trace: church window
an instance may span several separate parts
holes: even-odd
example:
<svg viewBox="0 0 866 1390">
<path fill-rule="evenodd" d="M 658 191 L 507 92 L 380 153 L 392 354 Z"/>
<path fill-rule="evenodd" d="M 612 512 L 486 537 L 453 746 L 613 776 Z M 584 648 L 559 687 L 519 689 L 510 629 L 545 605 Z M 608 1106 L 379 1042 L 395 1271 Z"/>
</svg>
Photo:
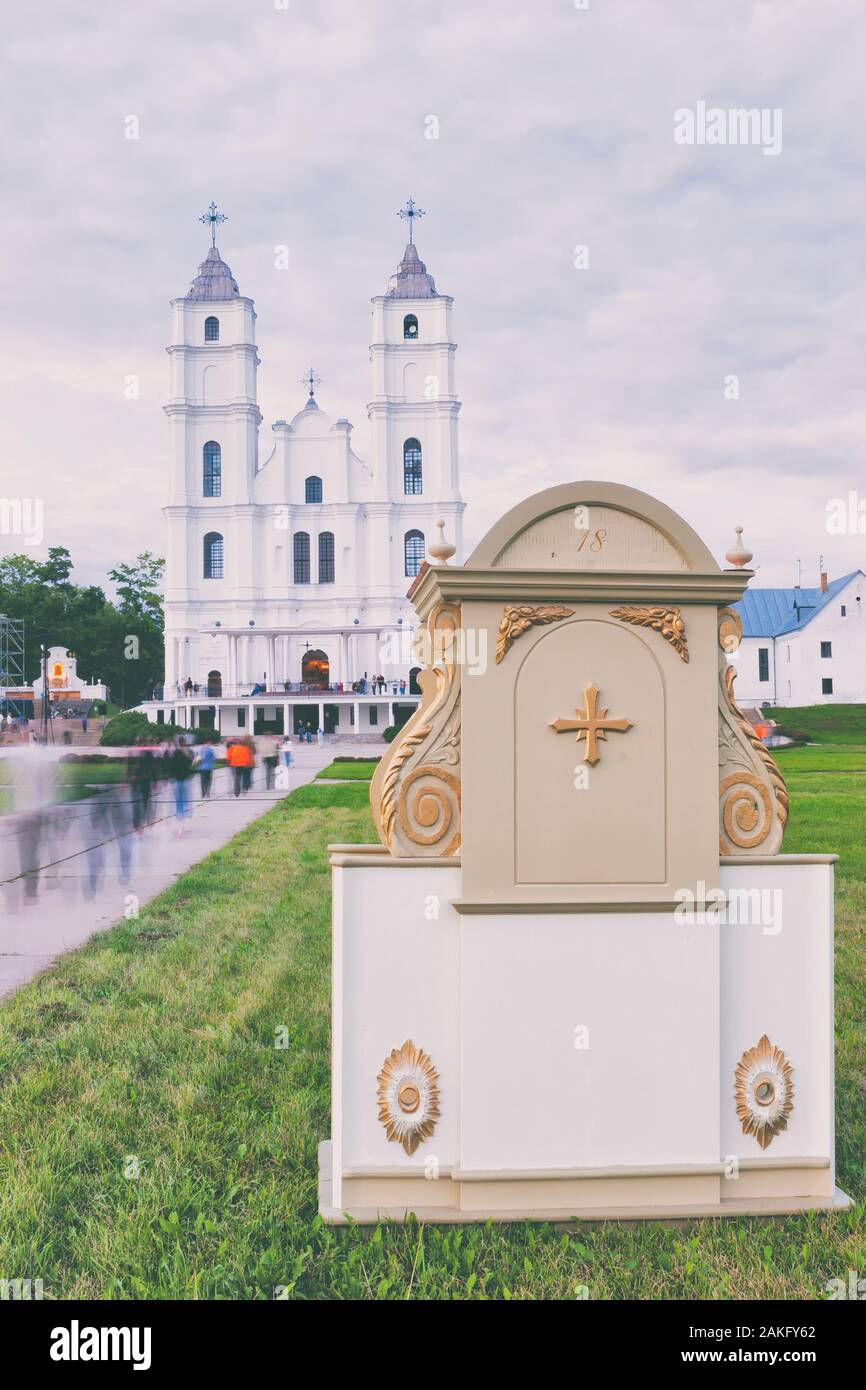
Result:
<svg viewBox="0 0 866 1390">
<path fill-rule="evenodd" d="M 205 342 L 218 342 L 220 335 L 218 318 L 214 316 L 208 316 L 205 321 L 204 330 L 204 334 Z"/>
<path fill-rule="evenodd" d="M 293 543 L 293 571 L 295 584 L 310 584 L 310 538 L 307 532 L 299 532 L 294 534 Z"/>
<path fill-rule="evenodd" d="M 404 443 L 403 450 L 404 472 L 404 493 L 408 495 L 417 495 L 422 493 L 422 452 L 420 442 L 415 438 L 409 438 Z"/>
<path fill-rule="evenodd" d="M 758 678 L 760 682 L 769 682 L 769 648 L 758 648 L 758 667 L 759 671 Z"/>
<path fill-rule="evenodd" d="M 403 326 L 403 331 L 404 339 L 413 340 L 418 339 L 418 322 L 417 317 L 413 314 L 408 314 L 404 317 Z"/>
<path fill-rule="evenodd" d="M 203 550 L 204 556 L 203 574 L 205 579 L 222 579 L 224 575 L 224 537 L 218 533 L 207 533 L 204 538 Z"/>
<path fill-rule="evenodd" d="M 203 447 L 203 493 L 205 497 L 221 497 L 221 446 L 216 441 L 208 441 Z"/>
<path fill-rule="evenodd" d="M 305 481 L 305 503 L 310 504 L 320 504 L 323 500 L 323 491 L 322 478 L 315 476 L 310 476 Z"/>
<path fill-rule="evenodd" d="M 335 558 L 334 535 L 329 532 L 324 532 L 319 535 L 318 546 L 318 583 L 333 583 L 335 578 Z"/>
<path fill-rule="evenodd" d="M 423 533 L 417 530 L 410 530 L 404 536 L 404 572 L 407 577 L 412 577 L 418 574 L 424 557 L 425 543 Z"/>
</svg>

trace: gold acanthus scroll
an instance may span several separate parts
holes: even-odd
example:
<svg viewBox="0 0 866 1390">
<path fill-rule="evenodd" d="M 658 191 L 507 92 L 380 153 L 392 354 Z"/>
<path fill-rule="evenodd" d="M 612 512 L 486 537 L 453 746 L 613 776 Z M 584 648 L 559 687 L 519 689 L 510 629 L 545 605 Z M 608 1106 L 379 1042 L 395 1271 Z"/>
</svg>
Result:
<svg viewBox="0 0 866 1390">
<path fill-rule="evenodd" d="M 458 853 L 461 841 L 461 770 L 460 766 L 461 670 L 456 643 L 460 637 L 461 613 L 459 605 L 444 602 L 437 605 L 416 637 L 418 658 L 430 662 L 418 677 L 423 699 L 381 761 L 371 784 L 371 809 L 381 839 L 393 855 L 409 857 L 449 857 Z"/>
<path fill-rule="evenodd" d="M 756 853 L 773 855 L 779 851 L 788 815 L 788 794 L 784 779 L 777 765 L 736 703 L 732 692 L 737 670 L 726 661 L 726 655 L 736 651 L 742 636 L 741 620 L 734 610 L 726 608 L 719 613 L 719 790 L 720 854 L 727 856 L 743 856 Z"/>
</svg>

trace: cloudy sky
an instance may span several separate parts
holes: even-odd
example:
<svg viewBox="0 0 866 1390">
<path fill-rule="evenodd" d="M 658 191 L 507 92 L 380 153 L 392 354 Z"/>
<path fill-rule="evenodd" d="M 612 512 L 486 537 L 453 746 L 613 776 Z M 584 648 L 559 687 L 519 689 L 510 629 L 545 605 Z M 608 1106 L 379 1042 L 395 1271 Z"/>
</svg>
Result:
<svg viewBox="0 0 866 1390">
<path fill-rule="evenodd" d="M 258 306 L 263 447 L 269 450 L 270 422 L 304 403 L 299 377 L 311 362 L 322 375 L 321 406 L 354 422 L 356 449 L 367 454 L 369 301 L 399 262 L 404 236 L 395 212 L 410 193 L 427 212 L 416 239 L 439 289 L 455 296 L 466 539 L 471 545 L 508 505 L 545 486 L 575 478 L 606 478 L 641 487 L 681 511 L 720 558 L 741 523 L 764 583 L 815 582 L 821 553 L 833 575 L 866 563 L 866 537 L 827 535 L 827 502 L 855 490 L 866 506 L 866 336 L 863 82 L 866 12 L 861 0 L 459 0 L 72 0 L 6 8 L 0 98 L 3 107 L 2 488 L 3 497 L 44 498 L 45 542 L 71 548 L 78 580 L 100 582 L 110 566 L 146 547 L 161 553 L 167 462 L 168 299 L 185 292 L 208 243 L 197 217 L 213 198 L 230 215 L 218 243 L 242 289 Z M 766 155 L 761 144 L 677 144 L 674 112 L 706 108 L 765 108 L 782 150 Z M 274 247 L 289 245 L 289 270 L 275 269 Z M 0 535 L 0 550 L 23 549 L 20 536 Z M 128 376 L 141 383 L 137 400 L 123 394 Z"/>
</svg>

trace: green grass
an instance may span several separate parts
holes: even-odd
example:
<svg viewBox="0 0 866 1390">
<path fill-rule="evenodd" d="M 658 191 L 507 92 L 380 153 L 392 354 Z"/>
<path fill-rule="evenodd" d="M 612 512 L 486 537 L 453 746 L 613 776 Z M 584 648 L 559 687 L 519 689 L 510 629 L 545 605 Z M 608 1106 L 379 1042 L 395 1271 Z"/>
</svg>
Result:
<svg viewBox="0 0 866 1390">
<path fill-rule="evenodd" d="M 866 748 L 866 704 L 829 704 L 803 707 L 764 706 L 764 713 L 779 724 L 782 731 L 793 737 L 802 737 L 814 742 L 859 745 Z"/>
<path fill-rule="evenodd" d="M 844 744 L 816 744 L 807 746 L 778 747 L 770 750 L 786 778 L 793 772 L 817 772 L 847 775 L 851 773 L 866 772 L 866 749 Z"/>
<path fill-rule="evenodd" d="M 544 1225 L 326 1228 L 316 1213 L 316 1146 L 329 1132 L 329 842 L 367 841 L 372 836 L 367 785 L 306 785 L 182 878 L 133 919 L 96 938 L 0 1007 L 0 1268 L 6 1277 L 43 1278 L 48 1298 L 273 1298 L 278 1287 L 291 1297 L 346 1299 L 575 1298 L 586 1287 L 591 1298 L 772 1299 L 822 1296 L 827 1279 L 866 1269 L 866 1106 L 866 937 L 864 931 L 866 852 L 848 818 L 864 822 L 866 779 L 791 773 L 792 822 L 785 849 L 842 849 L 838 925 L 838 1110 L 840 1183 L 861 1205 L 836 1217 L 814 1214 L 780 1221 L 720 1220 L 673 1226 L 609 1224 L 568 1233 Z"/>
<path fill-rule="evenodd" d="M 317 780 L 337 779 L 354 780 L 371 780 L 378 766 L 378 760 L 360 760 L 333 762 L 317 773 Z"/>
</svg>

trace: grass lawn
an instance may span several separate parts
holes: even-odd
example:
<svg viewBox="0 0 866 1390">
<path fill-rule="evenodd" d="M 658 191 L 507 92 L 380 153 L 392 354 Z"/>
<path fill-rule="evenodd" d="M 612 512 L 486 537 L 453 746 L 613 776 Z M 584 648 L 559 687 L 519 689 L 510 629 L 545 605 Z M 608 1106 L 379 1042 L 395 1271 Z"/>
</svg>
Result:
<svg viewBox="0 0 866 1390">
<path fill-rule="evenodd" d="M 838 964 L 838 1111 L 840 1184 L 861 1203 L 850 1213 L 769 1221 L 750 1219 L 586 1228 L 573 1235 L 544 1226 L 326 1228 L 316 1214 L 316 1146 L 329 1132 L 329 841 L 364 841 L 372 836 L 366 785 L 304 786 L 128 921 L 100 936 L 0 1007 L 0 1267 L 6 1277 L 43 1278 L 46 1298 L 273 1298 L 279 1286 L 288 1297 L 350 1299 L 574 1298 L 584 1284 L 592 1298 L 821 1298 L 828 1279 L 866 1270 L 866 912 L 866 812 L 866 778 L 791 772 L 792 822 L 786 849 L 837 849 L 846 856 L 839 877 Z"/>
<path fill-rule="evenodd" d="M 348 761 L 335 761 L 317 773 L 317 780 L 335 779 L 369 781 L 373 776 L 378 766 L 378 760 L 359 760 Z"/>
<path fill-rule="evenodd" d="M 827 704 L 805 707 L 764 706 L 764 714 L 778 722 L 783 733 L 817 742 L 856 745 L 866 749 L 866 704 Z"/>
</svg>

